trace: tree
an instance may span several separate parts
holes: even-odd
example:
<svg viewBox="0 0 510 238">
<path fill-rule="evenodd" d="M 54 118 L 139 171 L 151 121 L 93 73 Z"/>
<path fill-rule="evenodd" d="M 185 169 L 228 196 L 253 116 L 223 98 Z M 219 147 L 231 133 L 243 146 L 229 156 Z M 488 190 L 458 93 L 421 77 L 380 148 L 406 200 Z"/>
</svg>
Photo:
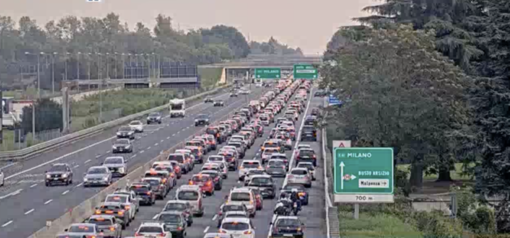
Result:
<svg viewBox="0 0 510 238">
<path fill-rule="evenodd" d="M 59 129 L 63 129 L 62 114 L 62 109 L 61 105 L 57 103 L 50 99 L 41 99 L 35 102 L 35 123 L 36 127 L 34 131 L 39 132 L 47 130 Z M 23 108 L 21 127 L 24 131 L 26 133 L 32 132 L 32 118 L 33 106 L 28 106 Z"/>
<path fill-rule="evenodd" d="M 299 48 L 294 49 L 286 45 L 279 43 L 274 37 L 270 37 L 270 39 L 266 42 L 258 42 L 252 41 L 250 44 L 250 48 L 252 53 L 255 54 L 266 54 L 287 55 L 297 55 L 302 56 L 303 54 L 302 50 L 298 47 Z"/>
<path fill-rule="evenodd" d="M 222 25 L 213 26 L 210 30 L 204 29 L 200 30 L 203 36 L 203 42 L 211 44 L 216 44 L 220 43 L 225 42 L 234 53 L 235 58 L 242 58 L 247 56 L 250 52 L 250 48 L 245 38 L 236 28 L 228 26 Z"/>
<path fill-rule="evenodd" d="M 326 78 L 325 82 L 332 89 L 336 89 L 335 94 L 340 98 L 351 95 L 352 101 L 337 109 L 331 109 L 333 120 L 329 122 L 336 125 L 341 137 L 353 140 L 357 146 L 393 147 L 398 162 L 408 162 L 412 163 L 411 178 L 411 185 L 421 187 L 424 170 L 431 165 L 450 164 L 455 145 L 447 142 L 452 131 L 460 130 L 467 120 L 466 89 L 470 83 L 462 71 L 435 50 L 434 39 L 434 32 L 414 31 L 412 27 L 402 25 L 383 29 L 349 28 L 341 29 L 339 35 L 347 36 L 343 45 L 331 54 L 330 61 L 334 62 L 321 71 Z M 354 35 L 352 31 L 358 31 Z"/>
</svg>

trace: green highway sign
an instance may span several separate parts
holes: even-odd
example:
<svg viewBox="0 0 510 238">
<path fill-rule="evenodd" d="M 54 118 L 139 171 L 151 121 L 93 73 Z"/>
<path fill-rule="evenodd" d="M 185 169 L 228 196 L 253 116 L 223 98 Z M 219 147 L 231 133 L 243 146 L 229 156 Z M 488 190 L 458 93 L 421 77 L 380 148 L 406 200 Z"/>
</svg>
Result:
<svg viewBox="0 0 510 238">
<path fill-rule="evenodd" d="M 281 69 L 279 68 L 256 68 L 255 71 L 255 78 L 258 79 L 280 79 L 281 77 Z"/>
<path fill-rule="evenodd" d="M 393 148 L 370 148 L 366 147 L 352 148 L 338 147 L 333 149 L 334 163 L 334 192 L 335 202 L 352 203 L 392 203 L 394 190 L 394 169 Z"/>
<path fill-rule="evenodd" d="M 297 64 L 295 65 L 294 66 L 294 73 L 293 75 L 295 79 L 317 79 L 318 77 L 318 70 L 314 67 L 312 65 L 306 64 Z"/>
</svg>

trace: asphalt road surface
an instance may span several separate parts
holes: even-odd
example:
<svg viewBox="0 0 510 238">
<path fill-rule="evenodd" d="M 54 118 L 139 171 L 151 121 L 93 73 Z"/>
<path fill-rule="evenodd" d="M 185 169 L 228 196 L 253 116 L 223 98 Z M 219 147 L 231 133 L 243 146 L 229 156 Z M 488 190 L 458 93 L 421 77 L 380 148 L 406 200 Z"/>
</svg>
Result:
<svg viewBox="0 0 510 238">
<path fill-rule="evenodd" d="M 317 238 L 326 237 L 326 231 L 324 207 L 324 185 L 320 141 L 321 135 L 318 134 L 319 141 L 315 142 L 296 142 L 299 143 L 310 144 L 319 158 L 319 162 L 316 168 L 316 174 L 317 180 L 313 182 L 313 187 L 306 189 L 309 193 L 309 205 L 303 206 L 303 210 L 298 215 L 305 225 L 304 229 L 305 237 L 312 238 Z M 225 196 L 228 195 L 231 188 L 242 186 L 244 183 L 238 183 L 238 171 L 230 171 L 227 179 L 223 180 L 223 188 L 219 191 L 215 191 L 214 195 L 210 197 L 206 197 L 204 201 L 205 213 L 203 217 L 195 217 L 192 226 L 187 228 L 187 237 L 198 238 L 209 232 L 217 232 L 217 215 L 219 211 L 219 207 L 225 202 Z M 273 218 L 273 210 L 277 202 L 277 198 L 273 199 L 264 200 L 263 205 L 263 209 L 258 211 L 256 215 L 252 220 L 255 227 L 255 238 L 267 238 L 270 234 L 270 223 Z M 164 207 L 166 201 L 175 199 L 175 189 L 168 194 L 166 199 L 162 201 L 158 200 L 155 205 L 149 207 L 145 206 L 141 207 L 136 219 L 131 224 L 123 233 L 124 237 L 133 237 L 140 224 L 144 221 L 151 221 Z M 260 148 L 262 144 L 268 137 L 270 131 L 276 124 L 272 124 L 264 129 L 264 135 L 256 140 L 255 144 L 247 151 L 244 159 L 260 158 Z M 296 126 L 299 126 L 299 131 L 301 131 L 302 122 L 305 115 L 311 113 L 311 109 L 323 104 L 323 98 L 312 98 L 304 114 L 302 113 Z M 194 171 L 183 176 L 178 182 L 178 186 L 186 184 L 193 174 L 198 173 L 201 167 L 200 165 L 195 167 Z M 274 178 L 278 189 L 282 187 L 284 180 L 283 178 Z M 287 149 L 286 154 L 289 159 L 292 157 L 293 151 Z M 214 151 L 206 155 L 217 154 Z M 310 95 L 314 95 L 312 90 Z M 280 113 L 277 117 L 282 116 Z"/>
<path fill-rule="evenodd" d="M 0 189 L 0 237 L 11 237 L 20 238 L 29 236 L 41 228 L 45 226 L 46 222 L 57 218 L 70 209 L 78 205 L 85 200 L 98 193 L 103 188 L 86 188 L 82 186 L 83 175 L 89 167 L 99 165 L 103 162 L 105 158 L 112 155 L 111 146 L 116 133 L 116 128 L 104 132 L 90 138 L 79 141 L 54 151 L 43 154 L 23 163 L 13 165 L 5 170 L 7 180 L 5 186 Z M 132 170 L 160 154 L 160 153 L 199 131 L 201 127 L 194 127 L 194 117 L 198 114 L 209 114 L 212 122 L 237 109 L 247 104 L 247 100 L 256 99 L 262 96 L 266 89 L 257 88 L 248 96 L 240 96 L 236 98 L 229 98 L 227 93 L 218 95 L 213 98 L 225 100 L 225 107 L 215 107 L 211 104 L 198 103 L 192 106 L 188 105 L 186 117 L 181 119 L 168 118 L 167 110 L 164 114 L 163 124 L 145 125 L 144 132 L 137 135 L 134 143 L 135 149 L 132 154 L 123 154 L 128 161 L 128 169 Z M 73 167 L 74 180 L 72 185 L 48 187 L 44 187 L 44 172 L 50 168 L 51 164 L 57 162 L 68 163 Z M 145 207 L 141 209 L 140 215 L 147 212 Z M 181 178 L 180 182 L 187 181 Z M 164 203 L 159 202 L 158 206 Z"/>
</svg>

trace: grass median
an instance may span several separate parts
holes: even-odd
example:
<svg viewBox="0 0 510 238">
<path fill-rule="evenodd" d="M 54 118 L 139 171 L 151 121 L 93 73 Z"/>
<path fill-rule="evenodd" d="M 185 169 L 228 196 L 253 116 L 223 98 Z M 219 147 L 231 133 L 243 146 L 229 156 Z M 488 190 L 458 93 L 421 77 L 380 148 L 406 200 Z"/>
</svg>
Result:
<svg viewBox="0 0 510 238">
<path fill-rule="evenodd" d="M 367 213 L 360 213 L 360 216 L 358 220 L 354 220 L 352 212 L 343 211 L 339 211 L 340 227 L 340 237 L 345 238 L 420 238 L 424 236 L 417 228 L 410 224 L 406 223 L 396 216 L 388 214 L 379 214 L 375 215 Z"/>
</svg>

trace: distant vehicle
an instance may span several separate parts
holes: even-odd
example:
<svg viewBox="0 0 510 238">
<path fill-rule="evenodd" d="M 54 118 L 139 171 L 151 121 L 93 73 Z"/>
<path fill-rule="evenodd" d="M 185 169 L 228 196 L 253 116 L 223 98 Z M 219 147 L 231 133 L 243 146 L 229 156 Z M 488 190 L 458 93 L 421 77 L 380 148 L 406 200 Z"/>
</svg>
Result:
<svg viewBox="0 0 510 238">
<path fill-rule="evenodd" d="M 206 99 L 205 97 L 204 103 L 213 103 L 213 99 L 209 97 L 207 97 Z"/>
<path fill-rule="evenodd" d="M 204 125 L 209 125 L 209 116 L 204 114 L 199 114 L 195 119 L 195 126 Z"/>
<path fill-rule="evenodd" d="M 315 126 L 306 125 L 302 127 L 302 132 L 300 140 L 303 141 L 308 140 L 317 141 L 317 130 L 313 127 Z"/>
<path fill-rule="evenodd" d="M 104 237 L 119 238 L 123 237 L 122 236 L 122 221 L 115 218 L 114 216 L 110 215 L 92 215 L 87 221 L 87 223 L 92 224 L 96 224 L 99 230 L 103 233 Z"/>
<path fill-rule="evenodd" d="M 223 107 L 224 106 L 224 102 L 221 100 L 218 100 L 214 101 L 213 107 L 214 106 L 219 106 Z"/>
<path fill-rule="evenodd" d="M 148 125 L 152 123 L 156 123 L 161 124 L 162 122 L 162 117 L 160 113 L 158 112 L 152 112 L 154 113 L 150 113 L 147 118 L 147 123 Z"/>
<path fill-rule="evenodd" d="M 113 175 L 124 176 L 127 174 L 127 165 L 123 157 L 121 156 L 110 156 L 112 157 L 107 157 L 103 163 L 103 165 L 109 168 Z"/>
<path fill-rule="evenodd" d="M 63 163 L 56 163 L 58 164 L 53 164 L 49 170 L 45 172 L 45 184 L 46 186 L 50 186 L 56 183 L 63 184 L 67 185 L 72 184 L 73 178 L 73 173 L 69 164 Z M 2 171 L 2 173 L 0 174 L 1 178 L 2 184 L 3 185 L 4 176 Z"/>
<path fill-rule="evenodd" d="M 124 126 L 120 127 L 117 133 L 117 138 L 122 138 L 135 139 L 135 133 L 133 129 L 131 127 L 127 126 Z"/>
<path fill-rule="evenodd" d="M 65 234 L 59 234 L 58 237 L 98 237 L 98 235 L 100 235 L 100 231 L 97 225 L 96 224 L 84 223 L 74 223 L 68 228 L 64 230 Z"/>
<path fill-rule="evenodd" d="M 112 146 L 112 153 L 132 153 L 133 151 L 133 145 L 132 145 L 130 140 L 128 139 L 117 139 Z"/>
<path fill-rule="evenodd" d="M 106 166 L 94 166 L 89 168 L 87 172 L 85 173 L 83 185 L 84 187 L 88 187 L 93 185 L 97 185 L 108 186 L 112 183 L 112 174 Z"/>
<path fill-rule="evenodd" d="M 165 231 L 164 226 L 164 224 L 159 222 L 143 222 L 138 229 L 135 234 L 135 238 L 149 238 L 153 237 L 164 238 L 172 238 L 172 233 L 169 231 Z"/>
<path fill-rule="evenodd" d="M 132 130 L 138 133 L 142 133 L 144 131 L 144 127 L 142 122 L 138 120 L 134 120 L 136 121 L 131 121 L 129 124 L 129 128 L 130 126 Z"/>
<path fill-rule="evenodd" d="M 171 118 L 176 117 L 185 117 L 185 100 L 181 99 L 173 99 L 169 101 L 169 105 L 170 115 Z"/>
<path fill-rule="evenodd" d="M 5 179 L 5 175 L 3 171 L 1 169 L 0 172 L 0 186 L 4 186 Z"/>
<path fill-rule="evenodd" d="M 238 97 L 238 93 L 236 92 L 231 92 L 230 95 L 230 97 Z"/>
</svg>

